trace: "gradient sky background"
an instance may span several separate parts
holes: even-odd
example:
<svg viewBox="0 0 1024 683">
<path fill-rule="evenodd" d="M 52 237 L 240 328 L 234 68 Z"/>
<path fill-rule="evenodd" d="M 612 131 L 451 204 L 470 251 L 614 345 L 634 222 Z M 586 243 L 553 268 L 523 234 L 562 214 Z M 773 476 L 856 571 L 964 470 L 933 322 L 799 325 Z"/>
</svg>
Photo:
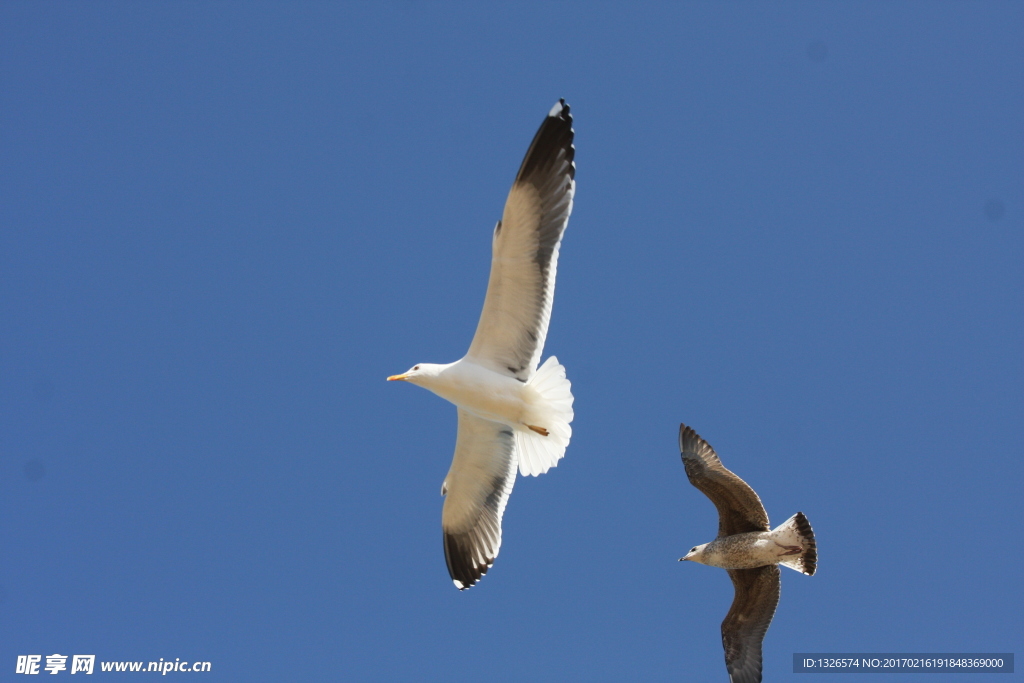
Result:
<svg viewBox="0 0 1024 683">
<path fill-rule="evenodd" d="M 718 529 L 714 506 L 687 482 L 675 444 L 679 421 L 692 425 L 761 496 L 774 524 L 802 509 L 819 537 L 820 573 L 811 579 L 784 569 L 782 602 L 765 641 L 765 680 L 835 680 L 791 673 L 793 652 L 1014 652 L 1024 641 L 1021 546 L 1024 399 L 1024 6 L 1010 2 L 600 4 L 536 3 L 503 8 L 393 1 L 389 4 L 1 3 L 0 15 L 0 679 L 12 678 L 17 654 L 95 654 L 99 660 L 211 660 L 205 681 L 422 680 L 726 680 L 718 628 L 733 595 L 726 572 L 675 560 Z M 557 470 L 517 483 L 506 512 L 501 556 L 478 587 L 454 590 L 442 556 L 439 487 L 453 456 L 455 408 L 421 389 L 384 381 L 419 361 L 456 361 L 469 346 L 485 293 L 492 229 L 531 136 L 558 97 L 567 98 L 575 117 L 578 195 L 562 248 L 552 325 L 545 350 L 566 364 L 576 398 L 573 441 Z"/>
</svg>

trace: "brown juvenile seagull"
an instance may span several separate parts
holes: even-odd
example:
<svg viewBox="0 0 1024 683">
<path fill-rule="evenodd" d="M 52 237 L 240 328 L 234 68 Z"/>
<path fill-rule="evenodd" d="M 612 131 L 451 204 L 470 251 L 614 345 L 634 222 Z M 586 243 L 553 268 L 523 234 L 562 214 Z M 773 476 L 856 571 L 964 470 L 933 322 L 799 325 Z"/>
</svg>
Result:
<svg viewBox="0 0 1024 683">
<path fill-rule="evenodd" d="M 774 615 L 780 596 L 780 563 L 809 576 L 815 574 L 817 557 L 813 530 L 803 513 L 799 512 L 775 529 L 771 529 L 767 514 L 757 494 L 740 478 L 723 466 L 713 449 L 692 428 L 680 424 L 679 443 L 682 459 L 689 481 L 714 503 L 719 513 L 719 533 L 714 541 L 693 547 L 680 561 L 686 560 L 726 569 L 734 585 L 735 595 L 732 605 L 721 627 L 727 669 L 732 683 L 759 683 L 762 678 L 762 641 Z"/>
</svg>

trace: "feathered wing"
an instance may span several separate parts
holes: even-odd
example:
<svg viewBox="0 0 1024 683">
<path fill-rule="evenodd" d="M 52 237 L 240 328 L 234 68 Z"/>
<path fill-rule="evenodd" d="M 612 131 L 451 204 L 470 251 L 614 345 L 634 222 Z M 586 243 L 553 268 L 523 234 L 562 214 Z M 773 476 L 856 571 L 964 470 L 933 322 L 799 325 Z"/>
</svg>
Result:
<svg viewBox="0 0 1024 683">
<path fill-rule="evenodd" d="M 756 531 L 766 531 L 770 529 L 768 516 L 759 498 L 750 486 L 724 466 L 711 446 L 691 428 L 680 424 L 679 445 L 684 466 L 690 483 L 704 493 L 716 506 L 720 519 L 719 538 L 735 534 Z"/>
<path fill-rule="evenodd" d="M 779 601 L 781 585 L 780 570 L 776 564 L 750 569 L 727 570 L 734 584 L 735 594 L 734 601 L 721 626 L 726 665 L 732 683 L 759 683 L 762 679 L 762 641 L 772 620 Z"/>
<path fill-rule="evenodd" d="M 442 515 L 442 523 L 445 557 L 450 575 L 457 588 L 461 590 L 471 587 L 488 571 L 497 555 L 501 544 L 501 519 L 514 484 L 517 463 L 513 430 L 505 425 L 479 418 L 459 408 L 458 413 L 458 432 L 453 462 L 442 487 L 442 494 L 446 495 Z"/>
<path fill-rule="evenodd" d="M 568 105 L 562 100 L 555 105 L 538 130 L 526 154 L 509 194 L 501 220 L 495 228 L 492 249 L 492 262 L 488 288 L 480 320 L 467 356 L 495 371 L 527 381 L 538 366 L 548 328 L 552 305 L 559 247 L 573 204 L 575 170 L 572 121 Z"/>
</svg>

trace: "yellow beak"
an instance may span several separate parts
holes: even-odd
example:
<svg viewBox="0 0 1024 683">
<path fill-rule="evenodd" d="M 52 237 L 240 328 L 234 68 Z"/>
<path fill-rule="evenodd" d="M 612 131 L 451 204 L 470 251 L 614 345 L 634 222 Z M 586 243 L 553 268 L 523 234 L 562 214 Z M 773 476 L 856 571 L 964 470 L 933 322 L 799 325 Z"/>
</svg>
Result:
<svg viewBox="0 0 1024 683">
<path fill-rule="evenodd" d="M 398 374 L 400 375 L 389 376 L 386 381 L 405 381 L 409 375 L 406 374 Z"/>
</svg>

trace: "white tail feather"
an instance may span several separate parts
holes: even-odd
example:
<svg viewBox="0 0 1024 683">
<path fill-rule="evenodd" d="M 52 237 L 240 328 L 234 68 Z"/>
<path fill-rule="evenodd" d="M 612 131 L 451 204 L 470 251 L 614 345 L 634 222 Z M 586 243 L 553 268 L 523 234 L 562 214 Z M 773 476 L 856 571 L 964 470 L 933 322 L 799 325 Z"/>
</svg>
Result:
<svg viewBox="0 0 1024 683">
<path fill-rule="evenodd" d="M 572 405 L 574 399 L 571 392 L 571 383 L 566 377 L 565 369 L 553 355 L 545 361 L 527 383 L 539 396 L 539 405 L 535 406 L 539 424 L 533 425 L 548 430 L 547 436 L 525 429 L 516 429 L 516 445 L 520 471 L 523 476 L 534 476 L 545 473 L 563 457 L 570 440 L 572 431 L 570 424 L 574 416 Z"/>
<path fill-rule="evenodd" d="M 781 564 L 804 574 L 811 575 L 815 574 L 817 561 L 816 543 L 813 531 L 805 515 L 801 512 L 797 512 L 785 522 L 774 529 L 771 534 L 775 540 L 783 545 L 798 546 L 803 550 L 800 554 L 779 559 Z"/>
</svg>

